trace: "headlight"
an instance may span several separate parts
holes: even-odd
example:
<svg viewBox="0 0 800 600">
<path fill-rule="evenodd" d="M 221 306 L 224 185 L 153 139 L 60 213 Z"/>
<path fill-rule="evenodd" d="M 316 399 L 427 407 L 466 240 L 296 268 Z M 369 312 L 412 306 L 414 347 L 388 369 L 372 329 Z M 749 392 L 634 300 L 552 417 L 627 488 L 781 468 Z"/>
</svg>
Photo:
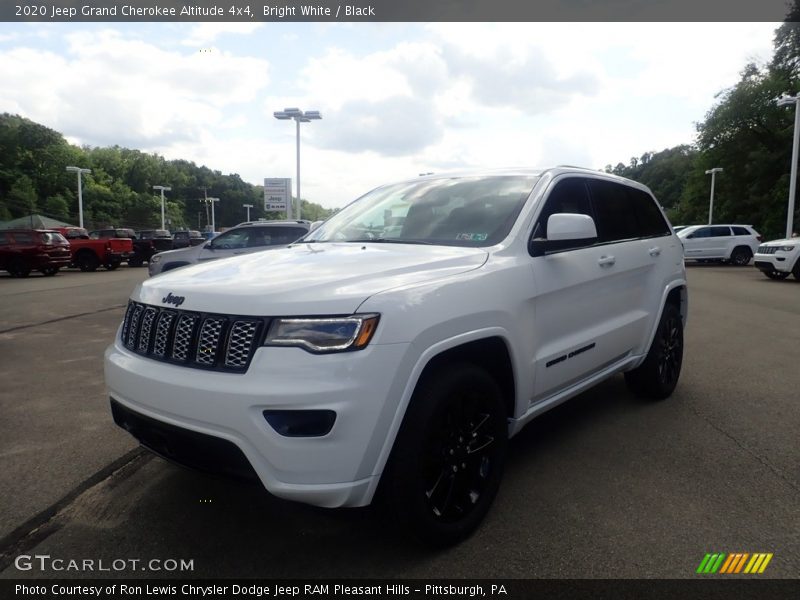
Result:
<svg viewBox="0 0 800 600">
<path fill-rule="evenodd" d="M 343 317 L 311 318 L 277 318 L 271 324 L 264 343 L 266 345 L 298 346 L 310 351 L 320 353 L 362 349 L 368 344 L 376 329 L 379 318 L 379 314 L 365 314 Z"/>
<path fill-rule="evenodd" d="M 783 246 L 779 247 L 779 250 L 785 252 L 791 252 L 795 250 L 796 246 L 792 245 L 787 245 L 789 246 Z"/>
<path fill-rule="evenodd" d="M 161 255 L 157 254 L 155 255 L 153 255 L 150 259 L 150 263 L 157 263 L 161 261 L 162 257 Z"/>
</svg>

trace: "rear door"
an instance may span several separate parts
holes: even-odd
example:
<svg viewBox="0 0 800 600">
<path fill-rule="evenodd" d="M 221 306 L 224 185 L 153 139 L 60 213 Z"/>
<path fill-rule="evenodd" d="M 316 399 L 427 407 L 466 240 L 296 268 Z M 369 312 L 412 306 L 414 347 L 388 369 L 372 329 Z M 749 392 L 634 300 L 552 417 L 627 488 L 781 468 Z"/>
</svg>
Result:
<svg viewBox="0 0 800 600">
<path fill-rule="evenodd" d="M 731 235 L 731 230 L 729 226 L 711 226 L 711 239 L 709 258 L 713 258 L 717 259 L 722 258 L 726 259 L 729 258 L 735 242 L 735 237 Z"/>
</svg>

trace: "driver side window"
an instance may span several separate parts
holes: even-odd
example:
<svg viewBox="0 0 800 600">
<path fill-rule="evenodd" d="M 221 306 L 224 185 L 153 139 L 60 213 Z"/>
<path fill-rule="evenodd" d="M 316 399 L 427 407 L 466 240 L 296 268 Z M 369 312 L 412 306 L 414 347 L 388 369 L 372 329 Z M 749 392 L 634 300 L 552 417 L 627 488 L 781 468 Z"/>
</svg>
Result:
<svg viewBox="0 0 800 600">
<path fill-rule="evenodd" d="M 234 230 L 220 235 L 211 241 L 211 247 L 215 249 L 239 249 L 247 247 L 248 239 L 248 230 Z"/>
<path fill-rule="evenodd" d="M 545 204 L 538 218 L 533 231 L 533 237 L 537 239 L 547 239 L 547 222 L 550 216 L 557 213 L 563 213 L 582 214 L 593 217 L 587 187 L 584 179 L 578 178 L 569 178 L 558 181 L 553 189 L 545 200 Z"/>
</svg>

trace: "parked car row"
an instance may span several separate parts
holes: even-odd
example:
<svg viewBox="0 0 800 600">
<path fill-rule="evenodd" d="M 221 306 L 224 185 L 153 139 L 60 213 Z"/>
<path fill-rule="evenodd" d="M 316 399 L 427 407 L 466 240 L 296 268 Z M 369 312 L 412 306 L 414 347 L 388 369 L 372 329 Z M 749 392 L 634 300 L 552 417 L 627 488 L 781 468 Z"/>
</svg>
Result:
<svg viewBox="0 0 800 600">
<path fill-rule="evenodd" d="M 754 265 L 769 278 L 783 280 L 793 274 L 796 279 L 800 280 L 800 238 L 780 239 L 762 243 L 762 237 L 751 225 L 735 224 L 716 224 L 712 225 L 678 226 L 673 227 L 684 247 L 684 260 L 695 260 L 701 262 L 725 262 L 738 266 L 747 266 L 752 259 Z"/>
</svg>

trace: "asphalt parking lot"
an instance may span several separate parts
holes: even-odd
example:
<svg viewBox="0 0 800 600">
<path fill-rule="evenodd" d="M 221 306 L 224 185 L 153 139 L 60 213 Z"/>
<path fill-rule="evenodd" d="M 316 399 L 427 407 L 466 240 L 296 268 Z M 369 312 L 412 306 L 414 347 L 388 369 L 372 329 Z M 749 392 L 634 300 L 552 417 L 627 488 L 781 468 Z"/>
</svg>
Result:
<svg viewBox="0 0 800 600">
<path fill-rule="evenodd" d="M 690 310 L 682 378 L 673 397 L 661 403 L 640 403 L 629 394 L 620 375 L 539 418 L 512 441 L 508 467 L 496 504 L 477 533 L 457 548 L 433 552 L 397 536 L 378 510 L 328 511 L 285 502 L 269 496 L 258 487 L 185 471 L 144 453 L 111 421 L 102 379 L 102 354 L 122 317 L 124 303 L 133 286 L 146 277 L 146 269 L 122 268 L 114 273 L 67 273 L 18 281 L 0 274 L 0 411 L 0 578 L 100 577 L 431 578 L 677 578 L 692 577 L 706 552 L 769 552 L 775 555 L 762 577 L 795 578 L 800 574 L 800 362 L 800 281 L 770 281 L 752 267 L 689 266 Z M 117 559 L 192 559 L 192 572 L 141 571 L 141 565 L 109 573 L 18 570 L 12 560 L 21 553 L 110 561 Z"/>
</svg>

